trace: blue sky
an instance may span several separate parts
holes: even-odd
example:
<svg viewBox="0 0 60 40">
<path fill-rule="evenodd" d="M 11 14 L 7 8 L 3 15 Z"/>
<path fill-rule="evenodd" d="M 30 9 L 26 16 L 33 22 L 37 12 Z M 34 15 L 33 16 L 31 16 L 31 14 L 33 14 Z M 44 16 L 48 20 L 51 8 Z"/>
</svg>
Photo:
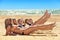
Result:
<svg viewBox="0 0 60 40">
<path fill-rule="evenodd" d="M 0 0 L 0 9 L 60 9 L 60 0 Z"/>
</svg>

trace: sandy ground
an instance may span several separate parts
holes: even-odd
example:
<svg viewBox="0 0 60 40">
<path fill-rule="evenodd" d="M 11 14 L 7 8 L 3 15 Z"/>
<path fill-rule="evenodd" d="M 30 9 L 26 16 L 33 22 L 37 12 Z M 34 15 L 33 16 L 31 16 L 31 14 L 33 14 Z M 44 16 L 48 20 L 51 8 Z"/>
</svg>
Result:
<svg viewBox="0 0 60 40">
<path fill-rule="evenodd" d="M 60 15 L 51 15 L 51 16 L 47 22 L 46 21 L 46 25 L 48 23 L 56 22 L 56 25 L 51 32 L 44 31 L 42 31 L 46 33 L 42 34 L 38 34 L 28 35 L 23 35 L 11 36 L 2 36 L 5 35 L 5 31 L 4 20 L 7 18 L 16 18 L 17 19 L 22 18 L 26 19 L 27 18 L 31 18 L 35 21 L 39 19 L 42 15 L 30 15 L 32 16 L 24 15 L 17 15 L 15 16 L 0 16 L 0 40 L 60 40 Z M 40 32 L 40 31 L 39 30 L 39 32 Z"/>
</svg>

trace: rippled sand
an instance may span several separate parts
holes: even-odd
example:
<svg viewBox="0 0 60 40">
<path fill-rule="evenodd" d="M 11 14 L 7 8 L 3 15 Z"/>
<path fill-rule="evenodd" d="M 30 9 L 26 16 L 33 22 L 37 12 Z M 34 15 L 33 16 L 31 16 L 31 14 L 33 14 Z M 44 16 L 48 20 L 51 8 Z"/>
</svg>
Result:
<svg viewBox="0 0 60 40">
<path fill-rule="evenodd" d="M 60 15 L 51 15 L 51 16 L 47 22 L 45 24 L 49 23 L 56 22 L 56 25 L 51 32 L 45 31 L 47 30 L 43 31 L 45 34 L 35 34 L 37 33 L 30 35 L 23 35 L 11 36 L 2 36 L 5 35 L 5 31 L 4 20 L 7 18 L 16 18 L 17 19 L 22 18 L 26 19 L 27 18 L 31 18 L 35 21 L 41 17 L 43 15 L 33 15 L 29 16 L 25 15 L 17 15 L 15 16 L 0 16 L 0 40 L 60 40 Z M 40 30 L 36 32 L 42 32 Z"/>
</svg>

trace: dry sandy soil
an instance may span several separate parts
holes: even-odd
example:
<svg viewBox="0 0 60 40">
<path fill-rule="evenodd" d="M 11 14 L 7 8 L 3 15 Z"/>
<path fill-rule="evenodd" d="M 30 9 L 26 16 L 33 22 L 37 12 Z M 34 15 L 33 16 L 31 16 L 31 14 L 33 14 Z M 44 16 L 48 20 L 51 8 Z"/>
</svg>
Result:
<svg viewBox="0 0 60 40">
<path fill-rule="evenodd" d="M 51 16 L 47 22 L 45 24 L 49 23 L 56 22 L 56 25 L 51 32 L 46 31 L 48 30 L 42 31 L 45 33 L 43 34 L 37 34 L 35 33 L 36 34 L 27 35 L 23 35 L 11 36 L 3 36 L 5 35 L 5 31 L 4 20 L 7 18 L 16 18 L 17 19 L 22 18 L 26 19 L 27 18 L 31 18 L 35 21 L 39 19 L 42 15 L 30 15 L 32 16 L 24 15 L 17 15 L 15 16 L 0 16 L 0 40 L 60 40 L 60 15 L 51 15 Z M 40 32 L 41 32 L 41 30 L 37 31 Z"/>
</svg>

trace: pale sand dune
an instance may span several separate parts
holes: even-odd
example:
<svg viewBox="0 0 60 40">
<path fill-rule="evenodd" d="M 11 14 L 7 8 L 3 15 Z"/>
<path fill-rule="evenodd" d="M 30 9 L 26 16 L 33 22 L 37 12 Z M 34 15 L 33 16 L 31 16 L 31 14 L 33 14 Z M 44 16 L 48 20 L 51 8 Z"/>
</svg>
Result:
<svg viewBox="0 0 60 40">
<path fill-rule="evenodd" d="M 26 19 L 26 18 L 32 18 L 35 21 L 41 17 L 41 15 L 31 15 L 31 16 L 27 16 L 27 15 L 16 15 L 16 16 L 0 16 L 0 40 L 60 40 L 60 15 L 53 15 L 49 18 L 49 20 L 46 22 L 46 25 L 47 23 L 55 22 L 56 21 L 56 27 L 53 28 L 53 30 L 51 32 L 54 33 L 54 34 L 51 34 L 51 33 L 50 34 L 48 32 L 46 34 L 43 34 L 43 35 L 47 35 L 47 36 L 41 36 L 42 34 L 34 34 L 34 35 L 40 35 L 40 36 L 26 36 L 24 35 L 24 36 L 23 35 L 17 35 L 17 36 L 2 36 L 5 35 L 5 26 L 4 26 L 4 21 L 6 18 L 16 18 L 16 19 L 23 18 Z M 51 35 L 54 35 L 54 36 L 51 36 Z M 55 35 L 54 34 L 55 34 Z M 56 36 L 57 35 L 57 36 Z"/>
</svg>

